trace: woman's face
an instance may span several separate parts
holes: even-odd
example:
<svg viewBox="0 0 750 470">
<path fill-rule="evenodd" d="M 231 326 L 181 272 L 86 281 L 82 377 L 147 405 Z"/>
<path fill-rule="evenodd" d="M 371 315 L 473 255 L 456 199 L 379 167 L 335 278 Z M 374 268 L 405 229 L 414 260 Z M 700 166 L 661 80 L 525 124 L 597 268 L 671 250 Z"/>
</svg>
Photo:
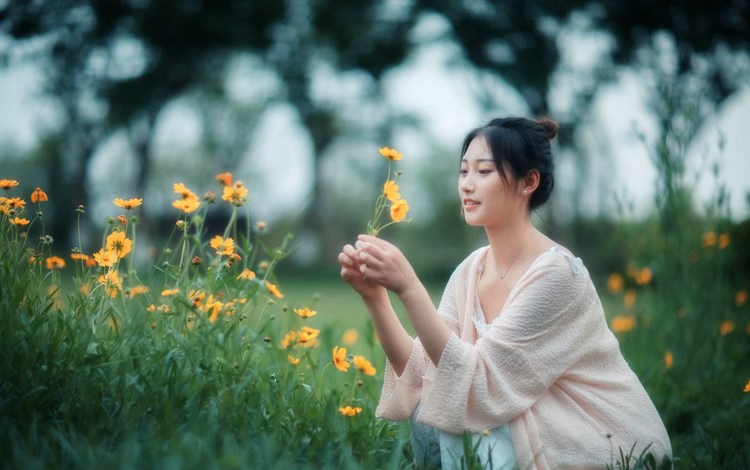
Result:
<svg viewBox="0 0 750 470">
<path fill-rule="evenodd" d="M 520 186 L 510 174 L 507 181 L 502 177 L 493 159 L 489 148 L 483 136 L 477 136 L 470 143 L 461 161 L 458 189 L 465 220 L 469 225 L 490 227 L 503 224 L 515 218 L 519 211 L 524 209 L 524 200 L 521 196 Z"/>
</svg>

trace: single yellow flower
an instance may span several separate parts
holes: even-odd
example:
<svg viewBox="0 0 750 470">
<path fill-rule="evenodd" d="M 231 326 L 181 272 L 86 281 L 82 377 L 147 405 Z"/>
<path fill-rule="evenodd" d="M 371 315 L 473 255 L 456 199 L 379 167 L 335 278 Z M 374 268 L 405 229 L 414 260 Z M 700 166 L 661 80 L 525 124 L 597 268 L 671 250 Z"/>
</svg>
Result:
<svg viewBox="0 0 750 470">
<path fill-rule="evenodd" d="M 402 159 L 403 155 L 395 149 L 393 149 L 386 147 L 384 147 L 379 149 L 380 154 L 387 159 L 393 161 L 398 161 Z"/>
<path fill-rule="evenodd" d="M 235 247 L 234 242 L 232 238 L 227 238 L 225 239 L 219 235 L 217 235 L 210 240 L 210 246 L 216 250 L 217 254 L 230 256 L 234 254 Z"/>
<path fill-rule="evenodd" d="M 746 302 L 748 298 L 748 294 L 746 290 L 742 289 L 736 293 L 735 299 L 735 303 L 737 306 L 741 306 Z"/>
<path fill-rule="evenodd" d="M 280 299 L 284 297 L 276 285 L 271 283 L 267 281 L 263 281 L 268 291 L 274 296 Z"/>
<path fill-rule="evenodd" d="M 641 286 L 650 283 L 652 279 L 652 271 L 647 267 L 645 267 L 639 271 L 635 278 L 636 283 Z"/>
<path fill-rule="evenodd" d="M 728 233 L 722 233 L 718 238 L 718 242 L 719 248 L 723 250 L 729 246 L 731 241 L 730 236 Z"/>
<path fill-rule="evenodd" d="M 25 207 L 26 203 L 27 202 L 18 197 L 13 197 L 11 198 L 5 198 L 5 204 L 4 204 L 9 210 L 12 209 L 21 209 Z"/>
<path fill-rule="evenodd" d="M 193 199 L 198 200 L 198 196 L 184 185 L 183 183 L 173 183 L 173 192 L 180 195 L 182 199 Z"/>
<path fill-rule="evenodd" d="M 390 212 L 391 218 L 394 222 L 399 222 L 403 220 L 406 216 L 409 209 L 408 203 L 404 199 L 400 199 L 399 201 L 393 202 L 390 208 Z"/>
<path fill-rule="evenodd" d="M 351 364 L 346 360 L 347 354 L 346 348 L 334 347 L 332 351 L 333 361 L 334 364 L 337 369 L 343 372 L 347 372 Z"/>
<path fill-rule="evenodd" d="M 707 248 L 711 247 L 715 245 L 717 241 L 717 236 L 715 232 L 711 231 L 704 233 L 702 237 L 702 243 L 703 247 Z"/>
<path fill-rule="evenodd" d="M 248 189 L 239 181 L 230 186 L 225 186 L 223 189 L 222 199 L 231 203 L 231 204 L 239 207 L 246 203 L 246 197 L 248 193 Z"/>
<path fill-rule="evenodd" d="M 146 310 L 149 312 L 154 312 L 156 309 L 156 307 L 153 303 L 149 305 Z"/>
<path fill-rule="evenodd" d="M 316 315 L 318 313 L 317 312 L 308 308 L 305 308 L 301 309 L 294 309 L 294 312 L 299 316 L 304 319 L 306 319 Z"/>
<path fill-rule="evenodd" d="M 52 256 L 45 259 L 46 268 L 51 270 L 58 269 L 58 270 L 64 268 L 66 264 L 62 258 L 56 256 Z"/>
<path fill-rule="evenodd" d="M 109 269 L 104 275 L 100 275 L 98 279 L 99 283 L 104 285 L 105 293 L 113 298 L 117 296 L 122 285 L 122 281 L 119 276 L 118 271 L 114 269 Z"/>
<path fill-rule="evenodd" d="M 305 333 L 309 335 L 309 336 L 313 338 L 317 338 L 320 334 L 320 330 L 307 326 L 303 326 L 300 331 Z"/>
<path fill-rule="evenodd" d="M 607 287 L 611 294 L 618 294 L 623 291 L 624 285 L 624 281 L 623 276 L 617 273 L 612 273 L 608 278 L 607 283 Z"/>
<path fill-rule="evenodd" d="M 172 296 L 177 294 L 178 292 L 179 294 L 179 289 L 177 288 L 173 288 L 175 289 L 166 289 L 162 291 L 160 295 L 164 297 Z"/>
<path fill-rule="evenodd" d="M 721 335 L 723 336 L 728 334 L 734 331 L 735 329 L 735 325 L 733 321 L 729 320 L 726 320 L 720 324 L 720 326 L 719 330 Z"/>
<path fill-rule="evenodd" d="M 745 385 L 744 390 L 745 393 L 750 393 L 750 380 L 747 381 L 749 382 Z"/>
<path fill-rule="evenodd" d="M 342 341 L 345 345 L 350 346 L 354 345 L 357 342 L 359 334 L 356 329 L 351 328 L 351 329 L 346 330 L 342 336 Z"/>
<path fill-rule="evenodd" d="M 141 285 L 136 285 L 128 290 L 127 293 L 130 299 L 134 298 L 137 295 L 146 294 L 149 290 L 148 286 Z"/>
<path fill-rule="evenodd" d="M 256 275 L 252 270 L 248 269 L 244 269 L 237 277 L 238 281 L 239 279 L 246 280 L 250 280 L 255 279 Z"/>
<path fill-rule="evenodd" d="M 631 331 L 635 327 L 636 323 L 635 317 L 632 315 L 619 315 L 612 318 L 610 325 L 611 330 L 615 333 L 625 333 Z"/>
<path fill-rule="evenodd" d="M 101 250 L 93 254 L 93 258 L 99 266 L 106 267 L 111 267 L 119 261 L 119 258 L 115 252 L 111 250 Z"/>
<path fill-rule="evenodd" d="M 352 407 L 347 405 L 346 407 L 340 407 L 339 410 L 341 414 L 345 416 L 352 417 L 358 414 L 362 411 L 362 407 Z"/>
<path fill-rule="evenodd" d="M 200 206 L 200 201 L 197 199 L 183 199 L 172 202 L 172 206 L 186 213 L 191 213 L 197 210 Z"/>
<path fill-rule="evenodd" d="M 133 198 L 125 200 L 120 198 L 114 198 L 114 204 L 119 207 L 128 210 L 141 206 L 143 198 Z"/>
<path fill-rule="evenodd" d="M 668 369 L 672 368 L 673 364 L 673 356 L 672 352 L 668 350 L 665 354 L 664 360 L 665 364 L 665 367 Z"/>
<path fill-rule="evenodd" d="M 15 217 L 11 219 L 10 218 L 10 223 L 14 225 L 18 225 L 23 226 L 27 225 L 31 222 L 28 219 L 24 218 Z"/>
<path fill-rule="evenodd" d="M 632 308 L 636 301 L 636 294 L 634 290 L 632 289 L 628 289 L 625 293 L 623 301 L 625 308 L 629 309 Z"/>
<path fill-rule="evenodd" d="M 365 375 L 372 376 L 376 374 L 376 369 L 372 365 L 370 361 L 363 357 L 358 355 L 353 356 L 353 361 L 355 368 Z"/>
<path fill-rule="evenodd" d="M 388 200 L 392 202 L 395 202 L 402 198 L 399 192 L 399 186 L 397 185 L 395 180 L 389 180 L 384 183 L 383 193 Z"/>
<path fill-rule="evenodd" d="M 233 182 L 233 176 L 231 172 L 224 172 L 219 174 L 218 173 L 215 177 L 215 178 L 218 182 L 224 186 L 231 186 Z"/>
<path fill-rule="evenodd" d="M 131 251 L 132 247 L 132 242 L 126 236 L 124 232 L 120 231 L 114 231 L 106 238 L 106 249 L 115 253 L 118 258 L 121 259 L 128 255 Z"/>
<path fill-rule="evenodd" d="M 48 201 L 48 197 L 46 193 L 38 187 L 32 192 L 30 198 L 33 203 L 44 202 Z"/>
<path fill-rule="evenodd" d="M 19 183 L 17 180 L 5 179 L 0 179 L 0 189 L 7 190 L 11 188 L 19 185 Z"/>
<path fill-rule="evenodd" d="M 297 366 L 300 362 L 301 358 L 297 358 L 291 355 L 288 355 L 288 360 L 292 365 Z"/>
<path fill-rule="evenodd" d="M 286 349 L 293 343 L 291 342 L 296 342 L 296 341 L 298 335 L 297 331 L 293 330 L 290 330 L 285 336 L 281 343 L 281 348 Z"/>
</svg>

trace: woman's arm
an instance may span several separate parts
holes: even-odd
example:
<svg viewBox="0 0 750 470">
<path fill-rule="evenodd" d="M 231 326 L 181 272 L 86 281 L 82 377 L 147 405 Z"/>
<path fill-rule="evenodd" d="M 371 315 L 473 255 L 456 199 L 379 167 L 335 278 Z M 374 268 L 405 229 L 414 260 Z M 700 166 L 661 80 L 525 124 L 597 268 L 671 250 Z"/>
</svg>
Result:
<svg viewBox="0 0 750 470">
<path fill-rule="evenodd" d="M 381 239 L 365 235 L 360 235 L 356 244 L 359 260 L 359 271 L 363 278 L 395 292 L 399 297 L 424 348 L 433 363 L 438 365 L 444 349 L 452 332 L 438 314 L 426 289 L 403 254 L 393 245 Z M 393 313 L 393 317 L 402 331 L 403 327 Z M 383 294 L 387 300 L 387 294 L 384 289 Z M 392 312 L 392 307 L 388 304 Z"/>
</svg>

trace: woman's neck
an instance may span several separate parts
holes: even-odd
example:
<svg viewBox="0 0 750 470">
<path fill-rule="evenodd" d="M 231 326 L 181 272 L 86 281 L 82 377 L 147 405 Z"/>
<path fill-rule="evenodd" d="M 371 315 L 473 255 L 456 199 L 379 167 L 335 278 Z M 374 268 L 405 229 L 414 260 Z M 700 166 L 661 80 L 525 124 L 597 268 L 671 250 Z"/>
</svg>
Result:
<svg viewBox="0 0 750 470">
<path fill-rule="evenodd" d="M 514 223 L 505 224 L 501 226 L 484 227 L 489 241 L 492 256 L 498 269 L 505 270 L 513 264 L 517 263 L 521 264 L 519 259 L 524 257 L 523 251 L 533 242 L 532 239 L 537 233 L 529 217 L 526 217 Z"/>
</svg>

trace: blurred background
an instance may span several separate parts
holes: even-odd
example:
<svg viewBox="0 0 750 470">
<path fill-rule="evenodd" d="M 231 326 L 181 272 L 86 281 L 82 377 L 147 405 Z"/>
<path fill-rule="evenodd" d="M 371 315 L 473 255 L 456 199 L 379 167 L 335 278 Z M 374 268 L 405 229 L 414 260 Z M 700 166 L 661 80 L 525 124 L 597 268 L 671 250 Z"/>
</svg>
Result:
<svg viewBox="0 0 750 470">
<path fill-rule="evenodd" d="M 623 267 L 634 255 L 633 238 L 645 237 L 646 229 L 626 236 L 618 227 L 677 217 L 708 228 L 719 221 L 739 232 L 748 216 L 750 183 L 746 125 L 750 120 L 750 15 L 745 1 L 580 1 L 391 0 L 381 1 L 289 0 L 260 1 L 220 0 L 0 0 L 0 177 L 18 179 L 29 192 L 39 185 L 51 196 L 45 220 L 62 255 L 78 244 L 76 206 L 87 207 L 80 221 L 83 250 L 90 253 L 107 218 L 116 215 L 113 198 L 143 197 L 141 259 L 172 227 L 177 214 L 170 204 L 172 182 L 182 182 L 201 194 L 217 187 L 212 175 L 229 170 L 250 188 L 251 217 L 268 222 L 272 238 L 295 233 L 296 250 L 279 268 L 299 273 L 336 271 L 335 258 L 341 245 L 363 231 L 386 171 L 377 147 L 390 146 L 403 151 L 401 193 L 410 203 L 413 223 L 389 228 L 384 237 L 398 241 L 426 279 L 442 281 L 471 248 L 483 243 L 482 233 L 462 224 L 455 187 L 461 139 L 468 130 L 497 115 L 551 116 L 562 125 L 556 147 L 557 179 L 552 201 L 534 217 L 540 228 L 578 252 L 598 277 Z"/>
</svg>

